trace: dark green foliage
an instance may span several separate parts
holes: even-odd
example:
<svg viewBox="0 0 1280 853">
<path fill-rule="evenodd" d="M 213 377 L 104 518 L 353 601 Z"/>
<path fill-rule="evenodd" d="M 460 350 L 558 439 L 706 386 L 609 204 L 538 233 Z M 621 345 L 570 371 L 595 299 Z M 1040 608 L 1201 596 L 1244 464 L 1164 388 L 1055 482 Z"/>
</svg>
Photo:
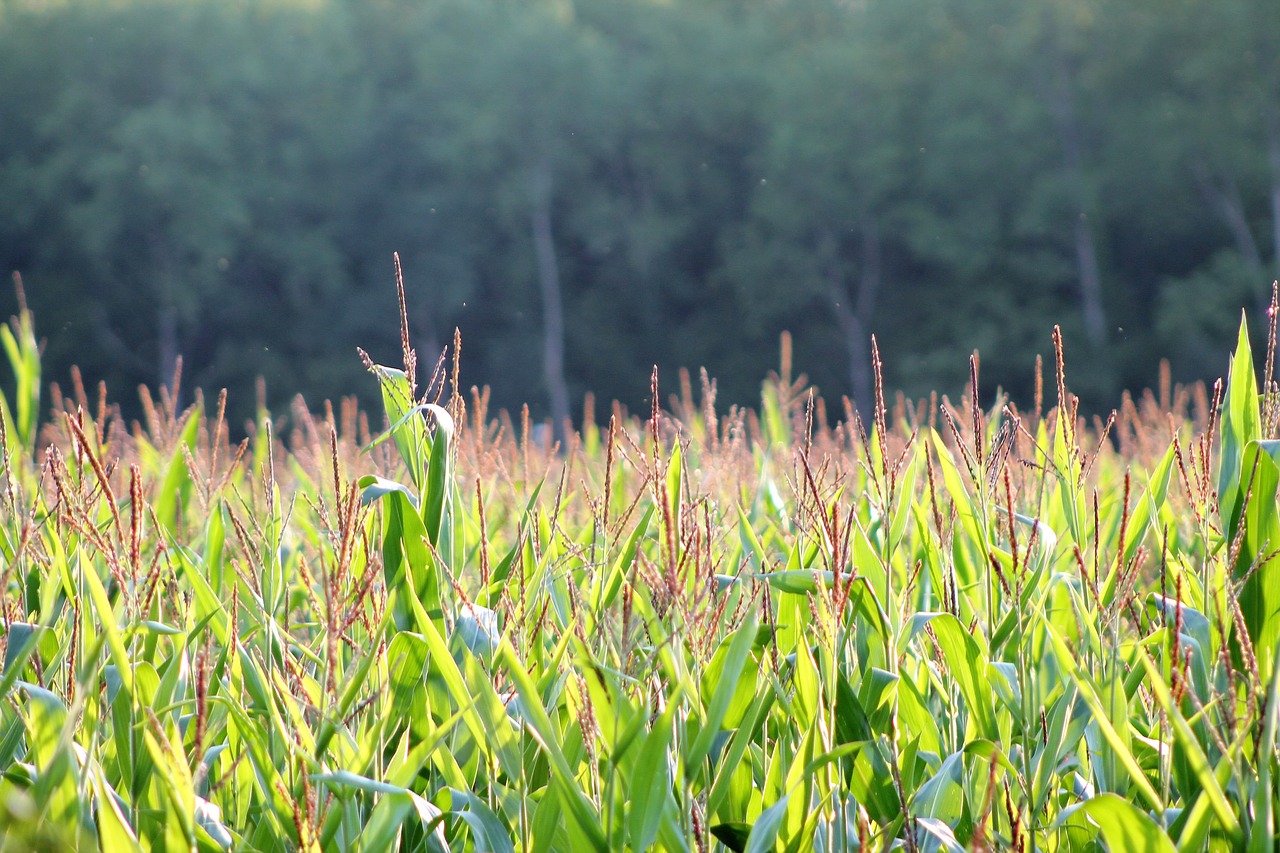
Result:
<svg viewBox="0 0 1280 853">
<path fill-rule="evenodd" d="M 648 386 L 637 364 L 706 366 L 719 380 L 720 401 L 751 403 L 781 329 L 795 333 L 797 362 L 833 401 L 852 391 L 864 413 L 870 401 L 869 334 L 877 334 L 893 388 L 958 390 L 968 349 L 981 348 L 987 377 L 1026 398 L 1052 322 L 1077 341 L 1075 382 L 1088 407 L 1110 407 L 1119 389 L 1153 381 L 1159 351 L 1181 379 L 1216 375 L 1235 328 L 1219 321 L 1242 302 L 1260 319 L 1280 241 L 1280 21 L 1269 0 L 1057 0 L 704 2 L 639 0 L 314 0 L 74 2 L 0 4 L 0 267 L 20 271 L 49 340 L 45 374 L 65 383 L 72 360 L 119 392 L 168 380 L 181 354 L 188 387 L 230 387 L 234 425 L 253 415 L 253 379 L 264 374 L 271 403 L 302 389 L 314 400 L 363 387 L 352 349 L 362 342 L 379 358 L 395 348 L 385 300 L 393 250 L 405 260 L 411 314 L 424 352 L 438 353 L 458 325 L 467 343 L 465 384 L 490 384 L 499 405 L 532 401 L 537 416 L 561 386 L 571 402 L 588 389 L 643 410 Z M 558 304 L 565 363 L 547 363 L 546 321 Z"/>
</svg>

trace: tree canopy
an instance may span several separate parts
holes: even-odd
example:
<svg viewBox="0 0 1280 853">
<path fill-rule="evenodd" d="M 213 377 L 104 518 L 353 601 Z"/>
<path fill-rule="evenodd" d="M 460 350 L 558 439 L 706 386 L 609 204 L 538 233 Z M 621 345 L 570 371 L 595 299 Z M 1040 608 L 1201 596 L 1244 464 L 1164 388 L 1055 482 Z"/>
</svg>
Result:
<svg viewBox="0 0 1280 853">
<path fill-rule="evenodd" d="M 364 389 L 356 343 L 397 348 L 391 254 L 401 253 L 419 346 L 438 350 L 461 328 L 465 384 L 491 385 L 495 402 L 561 418 L 576 412 L 584 391 L 642 406 L 650 367 L 706 366 L 726 401 L 753 403 L 781 329 L 794 333 L 797 362 L 830 398 L 845 393 L 865 408 L 870 391 L 869 335 L 877 335 L 889 384 L 914 395 L 958 386 L 956 352 L 980 348 L 988 381 L 1025 395 L 1055 322 L 1073 347 L 1075 385 L 1095 408 L 1113 406 L 1119 389 L 1151 383 L 1163 355 L 1181 379 L 1218 375 L 1241 305 L 1258 320 L 1280 263 L 1280 22 L 1271 0 L 424 0 L 71 0 L 61 3 L 9 0 L 0 12 L 0 265 L 20 272 L 48 343 L 49 375 L 63 378 L 72 363 L 116 389 L 167 381 L 181 355 L 187 387 L 231 388 L 233 414 L 251 410 L 254 377 L 265 375 L 269 394 L 336 397 Z"/>
</svg>

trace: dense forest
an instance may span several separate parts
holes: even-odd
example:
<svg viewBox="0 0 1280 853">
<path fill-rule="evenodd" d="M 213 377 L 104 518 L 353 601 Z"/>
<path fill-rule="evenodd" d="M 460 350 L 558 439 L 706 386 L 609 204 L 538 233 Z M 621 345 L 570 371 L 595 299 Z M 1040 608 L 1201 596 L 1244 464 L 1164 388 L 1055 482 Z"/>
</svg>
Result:
<svg viewBox="0 0 1280 853">
<path fill-rule="evenodd" d="M 1280 23 L 1274 0 L 17 0 L 0 3 L 0 267 L 20 273 L 46 342 L 46 376 L 65 382 L 73 363 L 125 401 L 132 385 L 164 383 L 182 357 L 185 387 L 230 388 L 233 415 L 251 412 L 258 375 L 274 404 L 301 390 L 313 402 L 371 388 L 354 348 L 360 343 L 386 361 L 399 351 L 392 252 L 400 253 L 419 349 L 439 351 L 462 329 L 464 385 L 491 385 L 495 404 L 576 418 L 584 391 L 642 406 L 651 366 L 707 368 L 725 402 L 754 403 L 783 329 L 794 334 L 796 362 L 829 398 L 868 399 L 870 334 L 877 335 L 888 385 L 915 394 L 959 388 L 967 351 L 982 350 L 984 385 L 1029 394 L 1035 353 L 1048 352 L 1051 325 L 1064 326 L 1072 384 L 1094 408 L 1114 406 L 1120 389 L 1150 385 L 1164 356 L 1180 379 L 1221 375 L 1242 305 L 1257 323 L 1280 267 Z"/>
</svg>

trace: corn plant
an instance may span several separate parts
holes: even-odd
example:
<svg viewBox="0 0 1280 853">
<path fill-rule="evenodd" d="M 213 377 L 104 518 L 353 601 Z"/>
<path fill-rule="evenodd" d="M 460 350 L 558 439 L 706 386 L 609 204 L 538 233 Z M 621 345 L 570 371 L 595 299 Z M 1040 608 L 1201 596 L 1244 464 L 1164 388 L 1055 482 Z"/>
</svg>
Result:
<svg viewBox="0 0 1280 853">
<path fill-rule="evenodd" d="M 1055 331 L 1049 404 L 982 406 L 976 356 L 963 399 L 889 405 L 879 381 L 867 421 L 848 403 L 838 423 L 787 362 L 764 385 L 760 411 L 716 412 L 714 382 L 682 380 L 666 408 L 655 371 L 647 416 L 614 410 L 603 427 L 589 414 L 565 447 L 540 444 L 528 417 L 490 416 L 485 391 L 464 395 L 442 361 L 421 389 L 406 322 L 399 366 L 366 363 L 382 394 L 381 430 L 351 405 L 257 417 L 234 442 L 220 400 L 177 409 L 177 390 L 143 398 L 145 418 L 131 426 L 76 386 L 40 417 L 39 349 L 26 311 L 3 336 L 17 390 L 0 400 L 3 668 L 0 678 L 0 843 L 3 849 L 456 851 L 1271 850 L 1276 842 L 1280 616 L 1280 396 L 1272 379 L 1273 327 L 1260 383 L 1244 323 L 1225 385 L 1160 388 L 1088 424 L 1066 386 L 1064 345 Z"/>
</svg>

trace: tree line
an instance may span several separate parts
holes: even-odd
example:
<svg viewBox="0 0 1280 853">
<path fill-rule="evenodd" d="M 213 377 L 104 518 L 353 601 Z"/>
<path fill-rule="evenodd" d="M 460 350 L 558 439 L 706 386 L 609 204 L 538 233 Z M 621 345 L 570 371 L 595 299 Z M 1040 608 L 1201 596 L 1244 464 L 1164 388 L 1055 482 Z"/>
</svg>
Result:
<svg viewBox="0 0 1280 853">
<path fill-rule="evenodd" d="M 871 396 L 870 335 L 876 334 L 888 384 L 914 395 L 960 387 L 969 350 L 981 349 L 985 380 L 1026 395 L 1053 323 L 1065 328 L 1073 386 L 1097 407 L 1113 406 L 1119 389 L 1149 385 L 1163 356 L 1181 379 L 1220 375 L 1241 305 L 1260 323 L 1272 281 L 1280 272 L 1280 19 L 1269 0 L 189 0 L 5 0 L 0 14 L 0 264 L 21 273 L 44 335 L 49 374 L 63 379 L 73 362 L 125 400 L 132 385 L 167 382 L 180 355 L 187 387 L 232 388 L 232 412 L 251 412 L 257 375 L 274 401 L 302 390 L 313 400 L 371 390 L 353 348 L 393 358 L 398 348 L 391 253 L 400 252 L 420 351 L 438 351 L 462 329 L 464 383 L 492 386 L 494 402 L 564 419 L 587 392 L 642 406 L 651 365 L 707 367 L 725 401 L 753 403 L 783 328 L 793 332 L 797 363 L 829 398 L 847 393 L 864 408 Z"/>
</svg>

